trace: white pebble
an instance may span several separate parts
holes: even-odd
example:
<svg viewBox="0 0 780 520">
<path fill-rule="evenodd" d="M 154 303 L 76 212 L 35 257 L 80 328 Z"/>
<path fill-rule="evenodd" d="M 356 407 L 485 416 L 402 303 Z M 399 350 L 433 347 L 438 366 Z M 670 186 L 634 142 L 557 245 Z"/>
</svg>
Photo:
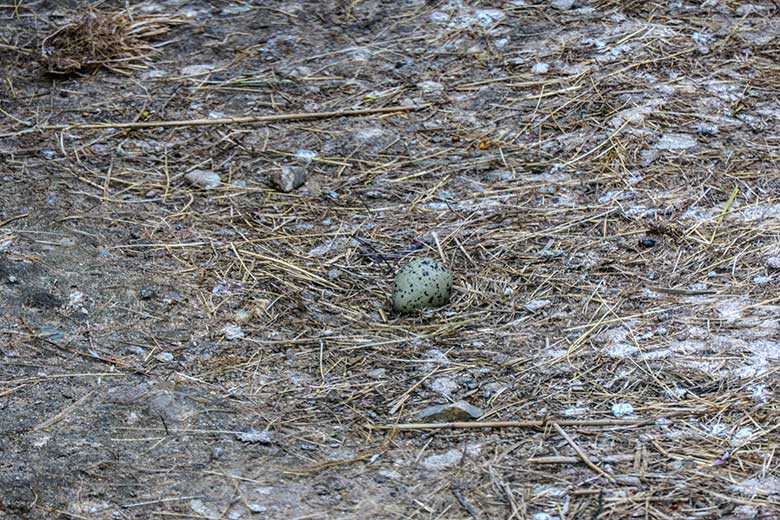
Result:
<svg viewBox="0 0 780 520">
<path fill-rule="evenodd" d="M 634 410 L 632 405 L 629 403 L 616 403 L 612 405 L 611 409 L 613 416 L 618 418 L 633 414 Z"/>
<path fill-rule="evenodd" d="M 697 141 L 691 136 L 683 134 L 666 134 L 653 146 L 657 149 L 664 150 L 682 150 L 694 147 L 697 145 Z"/>
<path fill-rule="evenodd" d="M 537 74 L 545 74 L 549 71 L 550 67 L 548 63 L 541 62 L 536 64 L 532 67 L 532 73 Z"/>
<path fill-rule="evenodd" d="M 237 339 L 243 338 L 245 335 L 240 325 L 232 324 L 228 324 L 224 326 L 222 331 L 226 340 L 231 341 Z"/>
<path fill-rule="evenodd" d="M 165 352 L 158 354 L 154 357 L 158 360 L 162 362 L 169 363 L 173 361 L 174 357 L 172 353 L 168 352 Z"/>
<path fill-rule="evenodd" d="M 568 10 L 572 8 L 575 4 L 575 0 L 551 0 L 551 6 L 556 9 L 563 10 Z"/>
</svg>

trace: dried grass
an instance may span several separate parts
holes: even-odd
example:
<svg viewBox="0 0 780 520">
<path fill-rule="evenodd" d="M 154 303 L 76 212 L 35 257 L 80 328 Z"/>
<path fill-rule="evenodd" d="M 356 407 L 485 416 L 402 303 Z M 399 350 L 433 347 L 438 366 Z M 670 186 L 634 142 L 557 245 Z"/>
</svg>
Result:
<svg viewBox="0 0 780 520">
<path fill-rule="evenodd" d="M 41 44 L 41 62 L 50 74 L 62 75 L 93 72 L 101 68 L 124 74 L 143 68 L 164 43 L 150 43 L 168 33 L 172 25 L 183 23 L 183 19 L 159 15 L 144 15 L 134 16 L 131 10 L 124 10 L 116 12 L 104 12 L 89 9 L 83 16 L 60 27 L 44 38 Z"/>
<path fill-rule="evenodd" d="M 419 111 L 378 115 L 365 112 L 366 122 L 404 137 L 370 153 L 347 139 L 343 147 L 314 159 L 309 169 L 316 182 L 301 192 L 283 195 L 268 188 L 258 170 L 294 158 L 297 146 L 320 147 L 353 131 L 356 119 L 321 118 L 249 128 L 227 120 L 196 127 L 173 116 L 141 125 L 65 121 L 39 130 L 83 131 L 82 140 L 62 144 L 81 197 L 104 207 L 68 217 L 68 224 L 102 219 L 112 225 L 138 225 L 144 240 L 114 245 L 114 251 L 155 262 L 175 258 L 177 283 L 190 283 L 214 339 L 240 308 L 252 312 L 244 341 L 222 342 L 213 357 L 190 366 L 186 384 L 200 384 L 245 402 L 269 429 L 325 446 L 334 439 L 382 458 L 368 467 L 362 455 L 338 464 L 356 479 L 384 464 L 403 471 L 415 501 L 402 511 L 410 517 L 453 517 L 451 513 L 527 519 L 536 511 L 558 511 L 565 518 L 720 518 L 742 504 L 771 515 L 780 505 L 772 493 L 738 494 L 734 484 L 753 478 L 779 478 L 777 458 L 778 401 L 757 399 L 753 384 L 778 392 L 778 372 L 773 358 L 751 378 L 738 372 L 754 363 L 749 342 L 777 336 L 777 283 L 758 285 L 751 278 L 766 271 L 765 256 L 777 253 L 778 217 L 745 219 L 750 208 L 777 205 L 777 137 L 748 129 L 734 116 L 753 111 L 768 93 L 776 97 L 780 84 L 776 42 L 760 46 L 741 63 L 732 61 L 741 28 L 703 54 L 686 37 L 662 31 L 706 26 L 706 15 L 666 13 L 654 4 L 642 28 L 609 37 L 603 50 L 563 49 L 555 59 L 584 67 L 580 73 L 555 72 L 543 80 L 496 58 L 489 74 L 471 54 L 447 54 L 446 96 L 474 96 L 460 105 L 445 97 Z M 237 72 L 231 78 L 179 78 L 190 100 L 247 93 L 284 119 L 276 105 L 280 91 L 296 101 L 312 83 L 323 86 L 322 112 L 394 106 L 408 86 L 370 97 L 338 74 L 280 79 L 275 73 L 249 75 Z M 410 317 L 394 316 L 387 306 L 393 269 L 404 259 L 421 254 L 441 256 L 456 274 L 455 296 L 448 307 Z M 414 424 L 414 410 L 443 400 L 428 385 L 438 377 L 477 382 L 461 396 L 487 409 L 481 424 Z M 698 147 L 645 161 L 642 154 L 664 133 L 695 133 L 695 124 L 719 122 L 721 136 L 698 136 Z M 482 456 L 420 481 L 416 464 L 430 454 L 470 443 L 482 445 Z M 432 42 L 428 50 L 398 38 L 371 49 L 378 54 L 419 53 L 415 59 L 436 63 L 438 46 L 462 33 L 426 34 L 426 25 L 414 37 Z M 522 24 L 600 24 L 533 6 L 510 13 Z M 207 194 L 182 182 L 185 172 L 204 164 L 223 173 L 225 185 Z M 642 16 L 648 2 L 598 2 L 606 14 Z M 136 155 L 108 162 L 91 145 L 117 145 L 118 135 Z M 732 83 L 742 88 L 728 115 L 711 85 Z M 296 453 L 312 473 L 332 468 L 323 448 L 322 454 Z M 319 53 L 300 61 L 327 72 L 341 53 Z M 611 418 L 610 404 L 632 402 L 638 420 Z M 637 119 L 620 119 L 621 114 L 662 96 L 664 101 Z M 628 354 L 615 355 L 607 338 L 618 330 Z M 741 297 L 747 301 L 732 320 L 722 306 Z M 125 63 L 104 54 L 78 63 Z M 608 60 L 610 50 L 630 42 L 632 50 Z M 464 106 L 478 114 L 478 124 L 458 116 Z M 415 11 L 397 16 L 412 26 L 422 15 Z M 485 396 L 486 383 L 500 384 L 501 390 Z M 548 300 L 544 308 L 529 310 L 528 302 Z M 746 68 L 754 73 L 747 82 L 738 74 Z M 659 81 L 673 93 L 659 95 Z M 247 468 L 246 478 L 262 478 Z"/>
</svg>

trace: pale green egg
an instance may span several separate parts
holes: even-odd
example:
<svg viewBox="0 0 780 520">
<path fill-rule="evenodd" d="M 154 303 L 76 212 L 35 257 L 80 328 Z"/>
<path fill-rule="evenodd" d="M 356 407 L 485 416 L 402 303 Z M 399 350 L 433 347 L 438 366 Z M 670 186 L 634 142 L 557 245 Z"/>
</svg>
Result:
<svg viewBox="0 0 780 520">
<path fill-rule="evenodd" d="M 452 276 L 445 267 L 435 260 L 430 258 L 419 258 L 411 261 L 402 267 L 396 274 L 393 295 L 393 305 L 395 310 L 401 313 L 407 313 L 427 307 L 438 307 L 448 303 L 452 287 Z"/>
</svg>

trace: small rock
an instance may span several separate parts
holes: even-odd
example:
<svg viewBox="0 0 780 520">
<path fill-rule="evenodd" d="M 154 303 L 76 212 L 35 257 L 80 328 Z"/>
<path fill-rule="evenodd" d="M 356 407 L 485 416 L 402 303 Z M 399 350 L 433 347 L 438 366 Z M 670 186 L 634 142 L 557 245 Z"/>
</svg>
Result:
<svg viewBox="0 0 780 520">
<path fill-rule="evenodd" d="M 656 149 L 663 150 L 683 150 L 697 146 L 697 141 L 691 136 L 683 134 L 664 134 L 661 138 L 654 146 Z"/>
<path fill-rule="evenodd" d="M 71 292 L 68 297 L 67 307 L 72 308 L 80 306 L 84 303 L 85 295 L 80 291 L 75 290 Z"/>
<path fill-rule="evenodd" d="M 282 192 L 289 193 L 303 185 L 306 181 L 307 173 L 305 167 L 295 166 L 291 166 L 285 165 L 272 172 L 270 178 L 272 185 Z"/>
<path fill-rule="evenodd" d="M 714 125 L 707 125 L 701 124 L 696 126 L 696 131 L 699 135 L 710 136 L 717 135 L 720 130 L 718 126 Z"/>
<path fill-rule="evenodd" d="M 224 453 L 224 448 L 218 446 L 213 448 L 209 459 L 214 461 L 219 460 L 223 457 Z"/>
<path fill-rule="evenodd" d="M 738 6 L 735 11 L 737 15 L 742 16 L 748 16 L 754 14 L 759 14 L 763 11 L 767 9 L 766 7 L 759 5 L 749 3 Z"/>
<path fill-rule="evenodd" d="M 369 377 L 376 380 L 380 380 L 385 378 L 386 376 L 386 369 L 382 368 L 377 368 L 367 372 L 368 377 Z"/>
<path fill-rule="evenodd" d="M 155 358 L 159 361 L 167 363 L 173 362 L 174 358 L 173 354 L 169 352 L 164 352 L 156 355 Z"/>
<path fill-rule="evenodd" d="M 258 432 L 251 428 L 249 431 L 236 433 L 236 438 L 243 442 L 252 443 L 269 444 L 273 442 L 273 433 L 269 431 Z"/>
<path fill-rule="evenodd" d="M 432 97 L 437 97 L 442 95 L 444 91 L 444 85 L 441 83 L 433 81 L 424 81 L 417 84 L 417 87 L 422 91 L 424 95 Z"/>
<path fill-rule="evenodd" d="M 456 449 L 452 449 L 443 454 L 429 456 L 423 460 L 421 464 L 427 469 L 438 470 L 449 468 L 458 464 L 462 458 L 462 452 Z"/>
<path fill-rule="evenodd" d="M 443 454 L 427 456 L 420 464 L 427 469 L 434 470 L 440 470 L 449 468 L 458 465 L 464 457 L 464 455 L 468 457 L 475 457 L 479 456 L 481 450 L 479 445 L 471 445 L 466 447 L 465 454 L 463 449 L 451 449 Z"/>
<path fill-rule="evenodd" d="M 245 323 L 249 321 L 253 316 L 253 312 L 250 310 L 244 309 L 240 309 L 236 311 L 234 317 L 235 321 L 241 323 Z"/>
<path fill-rule="evenodd" d="M 531 312 L 535 312 L 547 307 L 551 304 L 550 300 L 541 299 L 539 300 L 533 300 L 529 302 L 525 305 L 525 309 Z"/>
<path fill-rule="evenodd" d="M 187 76 L 204 74 L 214 70 L 217 66 L 210 64 L 199 64 L 185 67 L 181 69 L 181 74 Z"/>
<path fill-rule="evenodd" d="M 771 268 L 774 269 L 780 269 L 780 257 L 771 257 L 766 260 L 766 265 Z"/>
<path fill-rule="evenodd" d="M 575 5 L 575 0 L 551 0 L 551 6 L 556 9 L 561 10 L 569 10 Z"/>
<path fill-rule="evenodd" d="M 38 333 L 39 336 L 47 339 L 52 341 L 62 339 L 64 338 L 64 333 L 56 328 L 48 327 L 42 327 Z"/>
<path fill-rule="evenodd" d="M 402 476 L 401 474 L 395 471 L 391 470 L 381 470 L 377 472 L 377 476 L 383 481 L 390 480 L 401 480 Z"/>
<path fill-rule="evenodd" d="M 214 509 L 205 505 L 202 501 L 198 499 L 192 500 L 190 505 L 193 512 L 199 515 L 209 518 L 216 517 L 219 513 Z"/>
<path fill-rule="evenodd" d="M 221 181 L 220 175 L 214 172 L 205 170 L 193 170 L 186 175 L 185 178 L 188 182 L 195 186 L 205 189 L 211 189 L 216 188 L 220 185 Z"/>
<path fill-rule="evenodd" d="M 560 518 L 561 517 L 551 515 L 547 513 L 543 512 L 538 512 L 536 513 L 529 518 L 532 520 L 559 520 Z"/>
<path fill-rule="evenodd" d="M 455 381 L 450 378 L 445 377 L 441 377 L 433 380 L 430 385 L 430 389 L 445 398 L 449 398 L 451 394 L 455 392 L 459 389 L 459 385 Z"/>
<path fill-rule="evenodd" d="M 688 338 L 695 340 L 703 340 L 709 337 L 709 332 L 705 328 L 698 326 L 691 326 L 688 330 Z"/>
<path fill-rule="evenodd" d="M 761 275 L 757 275 L 752 278 L 753 282 L 757 284 L 766 284 L 770 282 L 771 282 L 772 278 L 769 276 Z"/>
<path fill-rule="evenodd" d="M 308 164 L 318 157 L 318 153 L 314 151 L 304 149 L 300 149 L 295 152 L 295 157 L 301 161 L 305 164 Z"/>
<path fill-rule="evenodd" d="M 262 513 L 267 511 L 267 507 L 263 505 L 255 503 L 250 503 L 246 505 L 252 513 Z"/>
<path fill-rule="evenodd" d="M 620 418 L 625 416 L 632 415 L 634 411 L 633 406 L 629 403 L 616 403 L 612 405 L 611 410 L 614 417 Z"/>
<path fill-rule="evenodd" d="M 144 287 L 139 290 L 139 295 L 141 300 L 148 300 L 152 299 L 155 295 L 155 290 L 152 288 L 148 287 Z"/>
<path fill-rule="evenodd" d="M 549 64 L 541 62 L 536 64 L 532 67 L 532 73 L 537 74 L 544 74 L 548 73 L 550 68 Z"/>
<path fill-rule="evenodd" d="M 245 335 L 240 325 L 232 324 L 228 324 L 223 327 L 222 331 L 226 340 L 231 341 L 238 339 L 243 338 Z"/>
<path fill-rule="evenodd" d="M 424 409 L 419 412 L 418 416 L 421 420 L 443 422 L 448 422 L 465 421 L 473 419 L 477 419 L 484 414 L 483 410 L 464 401 L 459 401 L 455 403 L 433 406 Z"/>
</svg>

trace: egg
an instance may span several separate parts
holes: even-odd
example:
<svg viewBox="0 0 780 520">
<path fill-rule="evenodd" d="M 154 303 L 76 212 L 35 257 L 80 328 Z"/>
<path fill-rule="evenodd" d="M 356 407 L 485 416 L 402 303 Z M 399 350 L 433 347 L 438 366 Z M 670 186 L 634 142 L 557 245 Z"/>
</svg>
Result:
<svg viewBox="0 0 780 520">
<path fill-rule="evenodd" d="M 438 307 L 445 304 L 449 301 L 452 285 L 452 276 L 445 267 L 432 258 L 419 258 L 411 261 L 404 265 L 396 274 L 393 295 L 393 305 L 395 310 L 401 313 L 407 313 L 427 307 Z"/>
</svg>

